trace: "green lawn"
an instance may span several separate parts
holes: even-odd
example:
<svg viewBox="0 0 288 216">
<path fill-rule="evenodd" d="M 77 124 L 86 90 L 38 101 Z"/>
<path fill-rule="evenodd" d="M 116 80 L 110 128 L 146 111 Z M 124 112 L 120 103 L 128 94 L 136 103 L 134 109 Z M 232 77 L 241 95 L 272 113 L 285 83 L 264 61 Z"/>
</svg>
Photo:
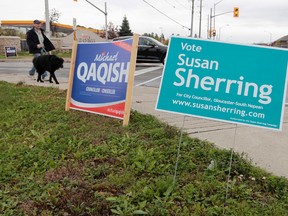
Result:
<svg viewBox="0 0 288 216">
<path fill-rule="evenodd" d="M 173 185 L 173 178 L 180 135 L 180 131 L 159 121 L 152 116 L 132 111 L 128 127 L 123 127 L 121 120 L 73 110 L 65 111 L 66 92 L 55 88 L 27 86 L 22 83 L 13 84 L 0 81 L 0 215 L 20 216 L 25 215 L 62 215 L 126 215 L 173 215 L 177 216 L 186 215 L 228 215 L 252 215 L 283 216 L 288 215 L 288 179 L 273 176 L 254 166 L 242 155 L 234 154 L 230 180 L 227 195 L 226 191 L 230 151 L 220 150 L 208 142 L 189 138 L 185 133 L 182 140 L 176 181 Z M 208 169 L 210 162 L 214 160 L 214 166 Z"/>
</svg>

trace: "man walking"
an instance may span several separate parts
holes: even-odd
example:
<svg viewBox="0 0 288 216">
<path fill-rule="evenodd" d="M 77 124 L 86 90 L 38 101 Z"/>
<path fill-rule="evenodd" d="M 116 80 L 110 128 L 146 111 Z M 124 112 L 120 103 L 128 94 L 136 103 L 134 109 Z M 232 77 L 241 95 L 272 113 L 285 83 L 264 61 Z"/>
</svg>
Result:
<svg viewBox="0 0 288 216">
<path fill-rule="evenodd" d="M 34 20 L 33 23 L 33 28 L 28 31 L 26 35 L 27 36 L 26 39 L 29 49 L 29 53 L 31 53 L 36 57 L 40 56 L 49 52 L 55 49 L 54 45 L 52 43 L 47 37 L 44 33 L 44 31 L 41 27 L 41 22 L 38 20 Z M 29 76 L 34 76 L 36 70 L 35 69 L 33 65 L 31 69 L 29 72 Z M 42 79 L 47 76 L 47 72 L 46 72 L 42 75 Z"/>
</svg>

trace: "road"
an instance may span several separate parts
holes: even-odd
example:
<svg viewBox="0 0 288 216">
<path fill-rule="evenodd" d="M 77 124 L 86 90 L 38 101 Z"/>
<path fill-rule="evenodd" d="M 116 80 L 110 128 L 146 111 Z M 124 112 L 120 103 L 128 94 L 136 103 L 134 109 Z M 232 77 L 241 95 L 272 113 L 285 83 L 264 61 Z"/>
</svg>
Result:
<svg viewBox="0 0 288 216">
<path fill-rule="evenodd" d="M 163 69 L 163 65 L 160 63 L 137 63 L 136 66 L 135 76 L 134 83 L 135 86 L 145 86 L 159 88 L 160 83 Z M 28 72 L 32 66 L 32 62 L 0 62 L 0 74 L 4 73 L 17 76 L 18 75 L 28 75 Z M 64 63 L 64 68 L 61 69 L 56 72 L 56 76 L 61 80 L 61 78 L 64 79 L 68 80 L 70 68 L 70 63 Z"/>
</svg>

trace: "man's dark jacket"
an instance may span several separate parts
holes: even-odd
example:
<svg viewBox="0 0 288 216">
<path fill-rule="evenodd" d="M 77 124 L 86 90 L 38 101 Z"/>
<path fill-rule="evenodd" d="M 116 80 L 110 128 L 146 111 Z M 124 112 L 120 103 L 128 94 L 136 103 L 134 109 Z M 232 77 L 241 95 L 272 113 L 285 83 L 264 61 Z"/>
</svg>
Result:
<svg viewBox="0 0 288 216">
<path fill-rule="evenodd" d="M 36 34 L 34 27 L 27 32 L 26 39 L 29 49 L 29 53 L 41 53 L 42 48 L 37 48 L 37 44 L 41 44 L 40 43 L 37 33 Z M 44 47 L 47 52 L 54 50 L 55 48 L 51 41 L 48 39 L 44 33 L 44 30 L 42 29 L 40 29 L 44 39 Z"/>
</svg>

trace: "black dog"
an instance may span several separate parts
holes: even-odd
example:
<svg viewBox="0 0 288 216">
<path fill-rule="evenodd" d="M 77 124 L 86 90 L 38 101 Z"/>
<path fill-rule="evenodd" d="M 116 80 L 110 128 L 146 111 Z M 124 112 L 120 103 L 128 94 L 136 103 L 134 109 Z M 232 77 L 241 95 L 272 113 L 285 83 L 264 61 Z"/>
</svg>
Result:
<svg viewBox="0 0 288 216">
<path fill-rule="evenodd" d="M 63 68 L 64 59 L 62 58 L 60 58 L 55 55 L 41 55 L 43 56 L 35 57 L 33 60 L 33 64 L 38 74 L 37 82 L 45 82 L 41 79 L 41 75 L 43 75 L 45 71 L 48 71 L 50 73 L 49 82 L 52 83 L 53 83 L 52 78 L 53 78 L 56 84 L 60 84 L 59 83 L 55 75 L 55 71 L 61 68 Z"/>
</svg>

